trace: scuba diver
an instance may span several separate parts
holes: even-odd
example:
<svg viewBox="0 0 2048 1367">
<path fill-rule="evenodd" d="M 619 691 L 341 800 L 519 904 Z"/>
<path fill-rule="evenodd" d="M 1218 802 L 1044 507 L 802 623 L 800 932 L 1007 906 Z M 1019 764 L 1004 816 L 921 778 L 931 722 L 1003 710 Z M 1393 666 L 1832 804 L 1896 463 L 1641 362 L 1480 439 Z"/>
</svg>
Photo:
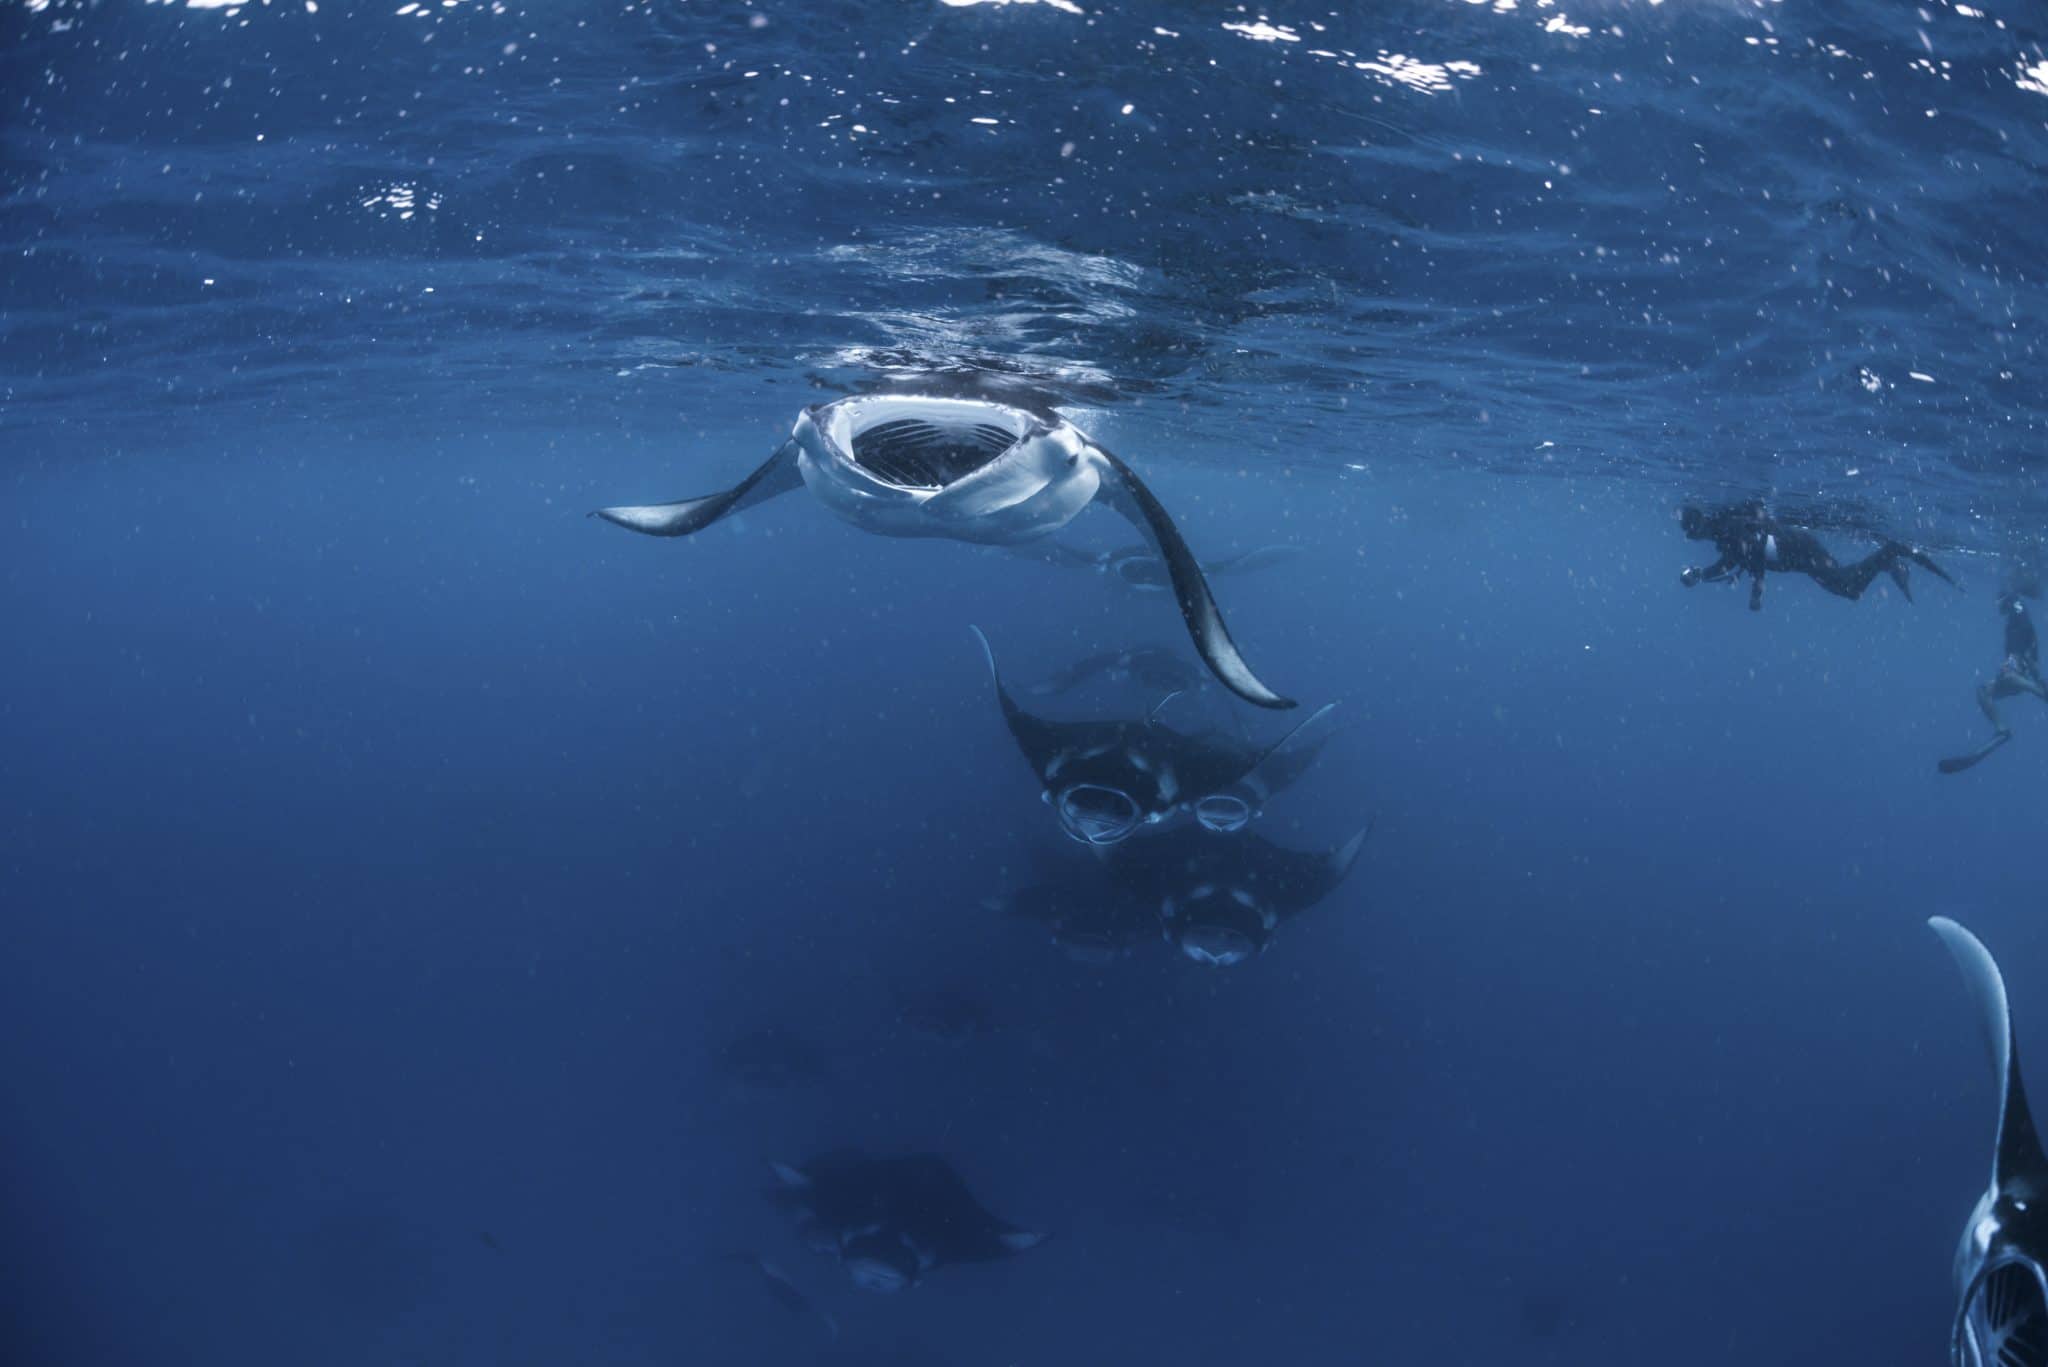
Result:
<svg viewBox="0 0 2048 1367">
<path fill-rule="evenodd" d="M 1973 752 L 1940 760 L 1937 767 L 1944 774 L 1958 773 L 1970 768 L 2011 739 L 2011 729 L 2003 720 L 1996 701 L 2024 693 L 2048 701 L 2048 684 L 2044 684 L 2040 668 L 2038 635 L 2019 588 L 2003 593 L 1997 605 L 2005 621 L 2003 637 L 2004 658 L 1998 673 L 1989 681 L 1978 686 L 1976 701 L 1993 727 L 1994 736 Z"/>
<path fill-rule="evenodd" d="M 1887 573 L 1908 601 L 1912 601 L 1906 562 L 1917 564 L 1953 586 L 1955 580 L 1924 552 L 1888 538 L 1876 551 L 1851 565 L 1840 564 L 1812 532 L 1769 517 L 1760 499 L 1708 511 L 1688 504 L 1681 512 L 1681 527 L 1689 539 L 1713 542 L 1719 555 L 1711 566 L 1684 568 L 1680 581 L 1689 588 L 1703 582 L 1727 582 L 1750 577 L 1749 608 L 1761 611 L 1764 581 L 1767 571 L 1805 573 L 1830 594 L 1858 600 L 1880 571 Z"/>
</svg>

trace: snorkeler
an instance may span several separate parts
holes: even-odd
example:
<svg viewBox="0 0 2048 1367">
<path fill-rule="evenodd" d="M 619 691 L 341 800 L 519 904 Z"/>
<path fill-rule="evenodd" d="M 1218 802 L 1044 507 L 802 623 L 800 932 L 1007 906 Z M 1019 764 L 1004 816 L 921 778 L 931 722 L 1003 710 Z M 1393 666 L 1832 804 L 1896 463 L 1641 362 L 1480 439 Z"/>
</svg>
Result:
<svg viewBox="0 0 2048 1367">
<path fill-rule="evenodd" d="M 2004 661 L 1995 677 L 1977 688 L 1977 702 L 1994 729 L 1994 736 L 1973 752 L 1940 760 L 1937 767 L 1940 773 L 1953 774 L 1970 768 L 2011 739 L 2012 731 L 2003 720 L 1996 701 L 2024 693 L 2048 701 L 2048 684 L 2044 684 L 2040 668 L 2038 635 L 2020 591 L 2008 591 L 1999 599 L 1998 608 L 2004 619 Z"/>
<path fill-rule="evenodd" d="M 1828 592 L 1853 600 L 1859 598 L 1880 571 L 1887 573 L 1908 601 L 1912 601 L 1907 569 L 1909 560 L 1953 585 L 1954 579 L 1924 552 L 1889 539 L 1867 557 L 1848 566 L 1839 563 L 1812 532 L 1770 518 L 1759 499 L 1710 511 L 1688 505 L 1681 511 L 1681 524 L 1687 538 L 1713 542 L 1719 556 L 1710 566 L 1685 568 L 1680 581 L 1688 588 L 1703 582 L 1727 582 L 1747 576 L 1751 579 L 1749 604 L 1751 611 L 1761 610 L 1764 579 L 1768 571 L 1806 574 Z"/>
</svg>

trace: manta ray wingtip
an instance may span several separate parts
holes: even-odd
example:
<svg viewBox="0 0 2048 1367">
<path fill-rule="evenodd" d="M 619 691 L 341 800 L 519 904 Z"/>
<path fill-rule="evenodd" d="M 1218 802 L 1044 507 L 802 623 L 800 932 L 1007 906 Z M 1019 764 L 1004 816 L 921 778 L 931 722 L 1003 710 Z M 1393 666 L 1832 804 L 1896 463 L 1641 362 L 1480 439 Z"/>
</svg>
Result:
<svg viewBox="0 0 2048 1367">
<path fill-rule="evenodd" d="M 986 635 L 978 625 L 970 624 L 968 628 L 983 651 L 985 662 L 991 677 L 1000 689 L 1000 677 L 992 646 Z"/>
</svg>

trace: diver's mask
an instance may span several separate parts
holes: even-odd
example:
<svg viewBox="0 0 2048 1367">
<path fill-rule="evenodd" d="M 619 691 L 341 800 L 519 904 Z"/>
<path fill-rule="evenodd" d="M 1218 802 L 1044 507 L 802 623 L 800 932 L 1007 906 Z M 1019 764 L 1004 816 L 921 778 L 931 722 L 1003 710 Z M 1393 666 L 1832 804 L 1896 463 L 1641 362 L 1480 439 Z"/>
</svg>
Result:
<svg viewBox="0 0 2048 1367">
<path fill-rule="evenodd" d="M 1244 799 L 1232 794 L 1211 794 L 1192 803 L 1192 810 L 1198 822 L 1209 831 L 1221 834 L 1229 834 L 1244 830 L 1254 815 L 1251 805 Z"/>
<path fill-rule="evenodd" d="M 1063 830 L 1076 841 L 1095 846 L 1113 845 L 1128 838 L 1150 819 L 1131 795 L 1121 790 L 1101 785 L 1084 783 L 1071 785 L 1056 792 L 1047 792 L 1046 799 L 1053 807 Z"/>
<path fill-rule="evenodd" d="M 1205 883 L 1183 899 L 1169 898 L 1161 906 L 1163 934 L 1184 956 L 1196 962 L 1218 967 L 1232 967 L 1261 953 L 1270 942 L 1279 918 L 1247 890 Z"/>
</svg>

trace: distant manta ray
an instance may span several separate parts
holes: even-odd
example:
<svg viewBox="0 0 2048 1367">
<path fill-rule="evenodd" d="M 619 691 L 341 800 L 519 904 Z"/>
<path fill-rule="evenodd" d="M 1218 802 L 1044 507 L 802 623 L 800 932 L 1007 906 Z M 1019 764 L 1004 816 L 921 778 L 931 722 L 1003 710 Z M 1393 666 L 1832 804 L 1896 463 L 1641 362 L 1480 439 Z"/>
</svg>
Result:
<svg viewBox="0 0 2048 1367">
<path fill-rule="evenodd" d="M 843 398 L 803 410 L 788 441 L 748 477 L 725 492 L 663 504 L 601 508 L 594 515 L 634 531 L 665 537 L 689 535 L 727 516 L 804 485 L 837 516 L 867 531 L 898 537 L 932 537 L 1003 546 L 1034 542 L 1062 528 L 1100 495 L 1138 530 L 1166 572 L 1198 654 L 1226 687 L 1249 702 L 1273 709 L 1295 705 L 1259 681 L 1232 641 L 1200 566 L 1165 509 L 1128 467 L 1049 408 L 1037 410 L 981 399 L 882 393 Z"/>
</svg>

